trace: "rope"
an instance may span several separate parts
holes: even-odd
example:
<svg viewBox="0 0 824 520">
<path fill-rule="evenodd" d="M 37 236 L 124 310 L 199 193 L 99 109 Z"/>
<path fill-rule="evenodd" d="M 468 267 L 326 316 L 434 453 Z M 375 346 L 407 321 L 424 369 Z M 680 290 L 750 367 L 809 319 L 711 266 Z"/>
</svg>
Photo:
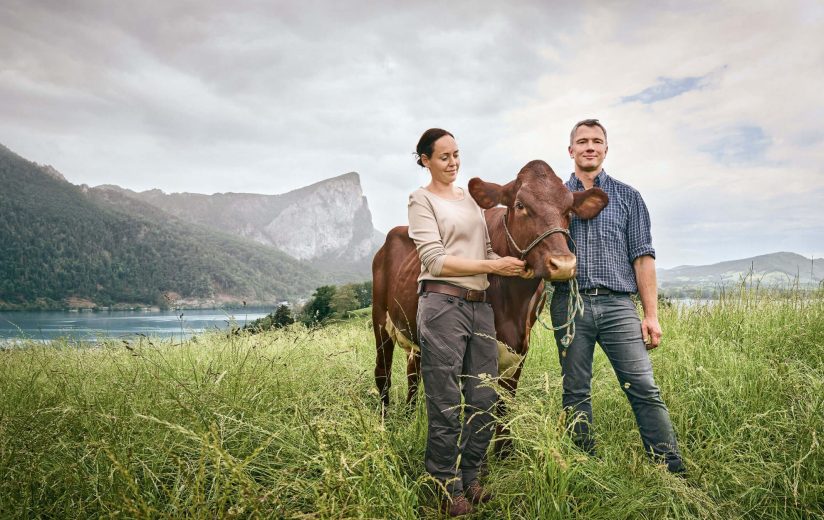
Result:
<svg viewBox="0 0 824 520">
<path fill-rule="evenodd" d="M 502 220 L 503 228 L 508 239 L 511 244 L 520 254 L 520 259 L 524 260 L 527 254 L 536 246 L 547 237 L 555 233 L 562 233 L 571 239 L 568 228 L 553 228 L 549 229 L 540 235 L 529 244 L 525 249 L 521 249 L 517 244 L 511 234 L 506 223 L 506 219 L 508 214 L 508 208 L 502 216 Z"/>
<path fill-rule="evenodd" d="M 564 335 L 560 340 L 562 349 L 561 356 L 566 357 L 566 350 L 574 339 L 575 333 L 575 325 L 574 320 L 576 314 L 583 316 L 584 305 L 579 290 L 576 277 L 572 277 L 568 282 L 569 288 L 569 297 L 567 307 L 567 321 L 562 325 L 555 327 L 548 325 L 536 314 L 537 321 L 548 330 L 556 331 L 566 328 Z M 563 233 L 572 244 L 573 252 L 577 249 L 568 229 L 562 228 L 550 228 L 531 242 L 525 249 L 521 249 L 517 244 L 511 234 L 506 223 L 508 208 L 502 216 L 502 223 L 506 236 L 511 244 L 521 254 L 521 260 L 524 260 L 527 254 L 544 239 L 554 233 Z M 554 291 L 548 283 L 544 282 L 544 287 L 537 308 L 545 307 L 548 295 Z"/>
<path fill-rule="evenodd" d="M 579 290 L 576 277 L 572 277 L 568 282 L 569 287 L 569 291 L 567 307 L 567 320 L 564 324 L 557 326 L 548 325 L 541 319 L 540 315 L 536 315 L 537 321 L 548 330 L 554 331 L 563 329 L 567 329 L 559 342 L 562 348 L 561 356 L 566 357 L 566 350 L 569 346 L 574 338 L 575 334 L 575 315 L 583 316 L 584 305 Z M 538 306 L 540 308 L 545 306 L 548 297 L 554 290 L 551 285 L 545 282 Z"/>
</svg>

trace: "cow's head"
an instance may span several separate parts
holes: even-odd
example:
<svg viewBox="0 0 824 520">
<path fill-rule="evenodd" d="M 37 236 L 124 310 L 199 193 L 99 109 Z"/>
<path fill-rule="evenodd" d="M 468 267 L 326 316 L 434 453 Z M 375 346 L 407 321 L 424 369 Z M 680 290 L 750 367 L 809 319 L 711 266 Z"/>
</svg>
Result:
<svg viewBox="0 0 824 520">
<path fill-rule="evenodd" d="M 583 219 L 594 218 L 608 203 L 608 197 L 601 189 L 596 188 L 574 193 L 570 192 L 546 162 L 537 159 L 525 165 L 518 174 L 515 180 L 503 186 L 474 178 L 469 181 L 469 191 L 474 200 L 485 210 L 501 204 L 507 207 L 506 225 L 518 247 L 523 249 L 548 230 L 555 228 L 568 229 L 572 213 Z M 534 270 L 535 276 L 554 281 L 565 281 L 575 276 L 576 258 L 567 245 L 567 236 L 563 233 L 552 233 L 538 243 L 527 253 L 525 260 L 529 268 Z M 513 256 L 520 256 L 512 246 L 507 245 Z"/>
</svg>

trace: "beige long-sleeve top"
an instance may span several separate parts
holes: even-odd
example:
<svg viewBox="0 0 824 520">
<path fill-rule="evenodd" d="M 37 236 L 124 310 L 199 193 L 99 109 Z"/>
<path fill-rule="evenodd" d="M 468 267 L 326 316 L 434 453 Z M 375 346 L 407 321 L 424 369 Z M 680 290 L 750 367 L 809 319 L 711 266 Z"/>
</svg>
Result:
<svg viewBox="0 0 824 520">
<path fill-rule="evenodd" d="M 488 232 L 482 210 L 471 197 L 467 195 L 465 190 L 462 198 L 457 200 L 444 199 L 420 187 L 410 195 L 408 205 L 409 227 L 409 236 L 414 241 L 421 263 L 421 273 L 417 280 L 435 280 L 451 283 L 471 290 L 485 290 L 489 285 L 486 274 L 480 274 L 464 276 L 442 276 L 441 273 L 446 255 L 472 259 L 496 259 L 500 257 L 492 251 Z"/>
</svg>

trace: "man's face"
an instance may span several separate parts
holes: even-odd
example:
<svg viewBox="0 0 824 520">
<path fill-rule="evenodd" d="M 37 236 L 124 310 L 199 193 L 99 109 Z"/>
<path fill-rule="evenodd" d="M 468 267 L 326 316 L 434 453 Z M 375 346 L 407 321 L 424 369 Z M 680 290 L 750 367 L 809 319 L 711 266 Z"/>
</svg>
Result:
<svg viewBox="0 0 824 520">
<path fill-rule="evenodd" d="M 608 148 L 603 130 L 597 126 L 589 126 L 583 125 L 577 128 L 572 143 L 568 148 L 571 158 L 575 161 L 576 169 L 587 172 L 599 172 L 607 154 Z"/>
</svg>

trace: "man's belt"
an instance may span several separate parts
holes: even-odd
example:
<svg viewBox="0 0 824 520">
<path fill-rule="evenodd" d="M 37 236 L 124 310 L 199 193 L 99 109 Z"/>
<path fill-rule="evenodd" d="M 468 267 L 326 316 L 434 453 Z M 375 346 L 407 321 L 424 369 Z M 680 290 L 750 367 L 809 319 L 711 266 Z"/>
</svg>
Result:
<svg viewBox="0 0 824 520">
<path fill-rule="evenodd" d="M 429 280 L 425 280 L 421 282 L 421 292 L 432 292 L 457 297 L 472 302 L 486 302 L 487 295 L 486 291 L 466 289 L 446 283 L 436 282 Z"/>
<path fill-rule="evenodd" d="M 608 295 L 612 294 L 621 295 L 627 293 L 615 291 L 602 287 L 597 287 L 593 288 L 585 289 L 581 290 L 580 293 L 591 296 Z"/>
</svg>

